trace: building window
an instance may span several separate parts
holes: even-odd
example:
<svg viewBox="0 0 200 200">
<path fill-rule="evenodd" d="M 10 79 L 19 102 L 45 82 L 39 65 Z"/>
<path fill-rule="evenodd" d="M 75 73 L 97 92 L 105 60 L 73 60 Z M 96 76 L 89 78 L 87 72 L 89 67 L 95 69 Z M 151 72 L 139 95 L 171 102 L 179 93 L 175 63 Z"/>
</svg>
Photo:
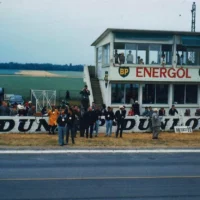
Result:
<svg viewBox="0 0 200 200">
<path fill-rule="evenodd" d="M 147 44 L 138 44 L 137 57 L 137 64 L 148 64 L 148 55 L 149 45 Z"/>
<path fill-rule="evenodd" d="M 161 56 L 161 45 L 150 45 L 149 48 L 149 64 L 156 65 L 156 64 L 160 64 Z"/>
<path fill-rule="evenodd" d="M 117 103 L 118 104 L 133 104 L 137 99 L 138 101 L 138 94 L 139 84 L 132 83 L 126 84 L 117 84 L 113 83 L 111 86 L 111 103 L 113 104 Z"/>
<path fill-rule="evenodd" d="M 168 102 L 168 85 L 166 84 L 144 84 L 142 88 L 143 88 L 143 101 L 142 99 L 143 104 L 167 104 Z"/>
<path fill-rule="evenodd" d="M 124 104 L 125 102 L 125 89 L 124 91 L 125 87 L 125 84 L 112 84 L 111 93 L 111 103 Z"/>
<path fill-rule="evenodd" d="M 172 51 L 172 45 L 162 45 L 162 50 L 161 59 L 161 63 L 163 63 L 163 59 L 164 59 L 164 63 L 167 65 L 171 65 L 172 63 L 172 54 L 173 56 Z"/>
<path fill-rule="evenodd" d="M 110 61 L 109 63 L 110 57 L 110 45 L 108 44 L 104 46 L 103 47 L 103 65 L 106 66 L 104 65 L 109 65 Z"/>
<path fill-rule="evenodd" d="M 177 58 L 177 65 L 187 65 L 200 66 L 200 48 L 198 47 L 194 48 L 196 47 L 188 47 L 180 45 L 177 45 L 177 50 L 176 54 Z"/>
<path fill-rule="evenodd" d="M 137 50 L 137 45 L 135 44 L 125 44 L 125 53 L 126 63 L 129 64 L 135 64 L 137 60 L 136 58 Z"/>
<path fill-rule="evenodd" d="M 174 90 L 173 94 L 174 98 L 174 103 L 181 104 L 187 104 L 185 103 L 192 104 L 197 104 L 197 100 L 198 86 L 196 85 L 187 85 L 181 84 L 178 84 L 174 85 Z"/>
<path fill-rule="evenodd" d="M 137 99 L 138 101 L 138 94 L 139 84 L 134 84 L 130 83 L 132 84 L 126 84 L 125 91 L 125 103 L 128 104 L 133 104 Z"/>
</svg>

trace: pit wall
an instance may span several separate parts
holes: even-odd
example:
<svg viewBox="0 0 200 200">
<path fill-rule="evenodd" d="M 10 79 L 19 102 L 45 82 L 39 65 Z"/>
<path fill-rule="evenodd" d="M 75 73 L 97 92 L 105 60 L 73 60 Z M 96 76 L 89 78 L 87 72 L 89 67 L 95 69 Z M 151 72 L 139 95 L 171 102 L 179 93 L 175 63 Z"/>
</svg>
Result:
<svg viewBox="0 0 200 200">
<path fill-rule="evenodd" d="M 14 117 L 0 117 L 0 132 L 1 134 L 6 133 L 43 133 L 48 132 L 48 117 L 20 117 L 16 116 Z M 166 116 L 162 118 L 162 125 L 161 127 L 162 131 L 174 131 L 174 127 L 177 126 L 191 126 L 193 130 L 200 130 L 200 116 L 184 117 L 179 116 L 171 117 Z M 147 117 L 143 117 L 135 116 L 131 117 L 127 116 L 125 120 L 125 131 L 123 131 L 129 133 L 140 132 L 140 133 L 147 132 L 151 132 L 149 118 Z M 99 133 L 105 133 L 106 128 L 105 125 L 105 120 L 103 116 L 101 119 Z M 116 126 L 114 123 L 112 132 L 116 132 Z"/>
</svg>

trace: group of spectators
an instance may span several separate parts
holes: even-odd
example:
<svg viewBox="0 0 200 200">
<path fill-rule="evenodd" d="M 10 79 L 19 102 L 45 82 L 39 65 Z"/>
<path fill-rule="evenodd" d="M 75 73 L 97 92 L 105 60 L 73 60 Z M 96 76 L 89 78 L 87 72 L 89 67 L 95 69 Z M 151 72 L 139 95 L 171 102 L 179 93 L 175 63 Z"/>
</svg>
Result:
<svg viewBox="0 0 200 200">
<path fill-rule="evenodd" d="M 36 108 L 32 103 L 31 101 L 27 102 L 22 105 L 23 104 L 19 104 L 15 102 L 15 103 L 11 105 L 10 106 L 8 102 L 4 101 L 3 100 L 0 104 L 0 116 L 34 116 L 36 113 Z"/>
</svg>

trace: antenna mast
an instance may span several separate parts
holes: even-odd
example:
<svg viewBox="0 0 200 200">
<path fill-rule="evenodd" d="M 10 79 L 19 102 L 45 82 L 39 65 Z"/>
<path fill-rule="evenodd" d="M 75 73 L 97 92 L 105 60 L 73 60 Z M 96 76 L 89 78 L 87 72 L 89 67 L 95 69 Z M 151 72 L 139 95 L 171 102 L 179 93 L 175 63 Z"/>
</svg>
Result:
<svg viewBox="0 0 200 200">
<path fill-rule="evenodd" d="M 191 13 L 192 11 L 192 21 L 191 28 L 191 32 L 195 32 L 195 28 L 196 18 L 196 5 L 194 1 L 192 7 Z"/>
</svg>

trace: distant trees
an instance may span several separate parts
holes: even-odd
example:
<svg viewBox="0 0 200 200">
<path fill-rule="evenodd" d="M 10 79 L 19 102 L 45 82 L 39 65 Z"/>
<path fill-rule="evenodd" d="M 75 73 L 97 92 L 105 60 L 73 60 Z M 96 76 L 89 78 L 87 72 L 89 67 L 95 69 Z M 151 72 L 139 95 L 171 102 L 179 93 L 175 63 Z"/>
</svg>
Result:
<svg viewBox="0 0 200 200">
<path fill-rule="evenodd" d="M 9 63 L 0 63 L 0 69 L 7 69 L 24 70 L 40 70 L 57 71 L 83 71 L 83 65 L 72 65 L 70 62 L 70 65 L 64 64 L 66 65 L 61 65 L 46 63 L 42 64 L 36 63 L 25 63 L 27 64 L 15 63 L 11 62 Z"/>
</svg>

